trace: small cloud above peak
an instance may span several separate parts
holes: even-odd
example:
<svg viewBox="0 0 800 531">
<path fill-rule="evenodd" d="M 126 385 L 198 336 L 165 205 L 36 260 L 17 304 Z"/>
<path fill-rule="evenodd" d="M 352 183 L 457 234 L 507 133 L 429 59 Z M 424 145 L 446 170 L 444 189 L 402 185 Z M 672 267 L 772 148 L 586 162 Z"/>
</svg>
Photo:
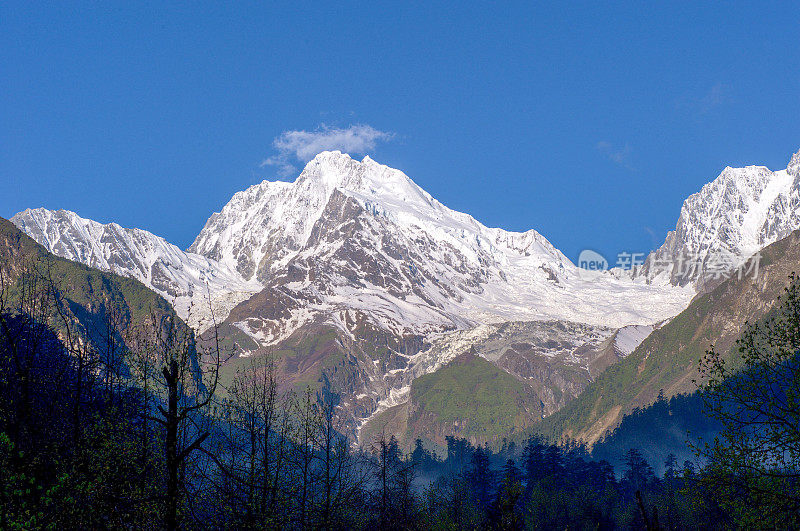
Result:
<svg viewBox="0 0 800 531">
<path fill-rule="evenodd" d="M 330 127 L 323 124 L 313 131 L 295 130 L 285 131 L 273 140 L 272 146 L 278 152 L 263 161 L 261 166 L 275 166 L 283 177 L 296 173 L 295 163 L 305 163 L 311 160 L 319 153 L 325 151 L 340 151 L 344 153 L 363 154 L 374 149 L 378 143 L 393 139 L 394 133 L 381 131 L 366 124 L 357 124 L 344 128 Z"/>
</svg>

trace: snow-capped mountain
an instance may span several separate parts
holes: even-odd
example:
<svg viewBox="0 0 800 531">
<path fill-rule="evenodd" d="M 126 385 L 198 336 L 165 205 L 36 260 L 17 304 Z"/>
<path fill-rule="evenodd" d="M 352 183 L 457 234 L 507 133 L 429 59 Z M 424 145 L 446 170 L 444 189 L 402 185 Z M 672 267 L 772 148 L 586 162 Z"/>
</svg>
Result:
<svg viewBox="0 0 800 531">
<path fill-rule="evenodd" d="M 386 408 L 404 400 L 412 379 L 435 370 L 464 350 L 464 337 L 475 342 L 482 332 L 510 321 L 545 321 L 544 328 L 572 330 L 547 348 L 526 350 L 499 357 L 492 362 L 539 387 L 543 411 L 550 412 L 564 404 L 554 396 L 569 398 L 583 388 L 593 366 L 612 364 L 619 354 L 601 355 L 591 342 L 595 333 L 601 342 L 624 325 L 649 325 L 675 315 L 687 305 L 695 293 L 692 288 L 647 283 L 579 269 L 538 232 L 515 233 L 484 226 L 469 215 L 453 211 L 430 196 L 402 172 L 380 164 L 367 157 L 360 162 L 341 152 L 323 152 L 313 159 L 293 183 L 265 181 L 235 195 L 219 213 L 213 214 L 190 249 L 265 285 L 263 291 L 233 310 L 226 324 L 245 355 L 271 349 L 295 353 L 297 361 L 287 362 L 287 379 L 324 381 L 340 398 L 342 409 L 353 413 L 351 427 L 359 426 Z M 332 361 L 344 355 L 349 361 L 340 366 Z M 337 338 L 320 346 L 319 337 Z M 546 343 L 523 336 L 526 341 Z"/>
<path fill-rule="evenodd" d="M 430 196 L 402 172 L 380 164 L 367 157 L 360 162 L 341 152 L 323 152 L 311 160 L 294 183 L 265 181 L 235 195 L 220 213 L 213 214 L 189 250 L 237 271 L 246 279 L 257 279 L 268 288 L 295 302 L 290 320 L 297 326 L 321 313 L 341 324 L 348 320 L 347 311 L 359 312 L 377 326 L 400 333 L 425 334 L 493 322 L 553 319 L 616 327 L 657 322 L 682 310 L 694 294 L 692 290 L 617 279 L 608 274 L 590 274 L 579 269 L 535 230 L 517 233 L 486 227 L 467 214 L 452 211 Z M 290 332 L 276 323 L 249 319 L 239 325 L 262 344 L 272 342 Z"/>
<path fill-rule="evenodd" d="M 161 238 L 143 230 L 124 228 L 114 223 L 104 224 L 83 218 L 72 212 L 64 210 L 52 211 L 40 208 L 26 210 L 12 217 L 11 221 L 49 251 L 59 256 L 100 269 L 137 279 L 170 301 L 180 316 L 195 328 L 202 329 L 210 325 L 209 294 L 216 320 L 224 320 L 232 307 L 261 289 L 258 281 L 246 281 L 235 271 L 197 254 L 185 252 Z"/>
<path fill-rule="evenodd" d="M 629 354 L 657 324 L 681 312 L 704 283 L 702 277 L 683 277 L 673 268 L 651 280 L 646 269 L 634 275 L 579 269 L 537 231 L 517 233 L 484 226 L 469 215 L 446 208 L 403 173 L 366 158 L 360 161 L 340 152 L 322 152 L 312 160 L 294 182 L 265 181 L 236 194 L 220 212 L 213 214 L 187 252 L 145 231 L 100 224 L 65 211 L 27 210 L 11 220 L 54 254 L 141 280 L 173 302 L 180 314 L 199 330 L 208 324 L 206 295 L 209 291 L 218 321 L 224 319 L 222 334 L 246 356 L 277 349 L 282 353 L 281 370 L 287 383 L 322 382 L 327 391 L 338 396 L 354 430 L 377 412 L 405 400 L 411 380 L 436 369 L 468 348 L 537 389 L 545 413 L 564 405 L 559 396 L 573 397 L 604 368 Z M 677 228 L 655 255 L 674 261 L 682 253 L 695 252 L 705 257 L 724 250 L 743 258 L 800 226 L 798 195 L 799 152 L 786 169 L 775 173 L 760 167 L 730 169 L 685 202 Z"/>
<path fill-rule="evenodd" d="M 701 290 L 705 284 L 713 284 L 761 249 L 800 228 L 800 150 L 792 156 L 786 169 L 774 171 L 762 166 L 748 166 L 744 168 L 726 167 L 719 176 L 685 201 L 675 230 L 669 233 L 664 244 L 650 255 L 640 275 L 650 277 L 654 283 L 670 283 L 674 285 L 694 284 Z"/>
</svg>

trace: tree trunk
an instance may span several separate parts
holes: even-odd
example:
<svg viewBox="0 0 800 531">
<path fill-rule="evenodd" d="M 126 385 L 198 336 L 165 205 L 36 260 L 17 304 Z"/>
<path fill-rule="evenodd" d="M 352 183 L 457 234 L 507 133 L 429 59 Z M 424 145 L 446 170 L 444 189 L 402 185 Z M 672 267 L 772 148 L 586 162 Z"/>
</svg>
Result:
<svg viewBox="0 0 800 531">
<path fill-rule="evenodd" d="M 165 527 L 169 531 L 177 529 L 178 473 L 179 467 L 177 447 L 178 417 L 177 407 L 178 403 L 177 375 L 178 371 L 177 362 L 173 359 L 169 368 L 163 370 L 168 389 L 168 406 L 166 419 L 166 431 L 165 450 L 167 473 L 166 511 L 164 518 Z"/>
</svg>

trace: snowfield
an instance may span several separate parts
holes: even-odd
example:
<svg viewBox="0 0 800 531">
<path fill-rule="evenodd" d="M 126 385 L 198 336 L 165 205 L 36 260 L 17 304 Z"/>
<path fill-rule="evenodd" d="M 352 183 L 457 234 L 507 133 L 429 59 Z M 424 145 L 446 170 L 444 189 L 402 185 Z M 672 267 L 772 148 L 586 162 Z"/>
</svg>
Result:
<svg viewBox="0 0 800 531">
<path fill-rule="evenodd" d="M 189 250 L 213 259 L 248 278 L 268 279 L 294 262 L 326 262 L 327 282 L 314 309 L 320 312 L 331 312 L 344 306 L 370 313 L 378 325 L 426 333 L 448 327 L 459 329 L 479 324 L 519 320 L 561 319 L 617 327 L 632 324 L 650 324 L 676 314 L 684 308 L 695 294 L 694 289 L 663 285 L 656 286 L 607 273 L 589 274 L 579 269 L 536 230 L 519 233 L 484 226 L 469 215 L 449 209 L 429 195 L 402 172 L 380 164 L 366 156 L 361 162 L 339 152 L 323 152 L 310 162 L 294 183 L 265 181 L 235 195 L 222 211 L 212 216 Z M 359 245 L 381 255 L 396 277 L 409 280 L 405 292 L 398 297 L 372 282 L 362 270 L 359 285 L 334 273 L 347 265 L 332 258 L 344 242 L 339 239 L 315 241 L 311 232 L 325 222 L 326 208 L 336 190 L 358 203 L 365 228 L 358 233 Z M 312 289 L 315 280 L 308 278 L 288 285 L 295 292 Z M 415 277 L 423 280 L 413 289 Z M 345 225 L 350 219 L 335 220 Z"/>
</svg>

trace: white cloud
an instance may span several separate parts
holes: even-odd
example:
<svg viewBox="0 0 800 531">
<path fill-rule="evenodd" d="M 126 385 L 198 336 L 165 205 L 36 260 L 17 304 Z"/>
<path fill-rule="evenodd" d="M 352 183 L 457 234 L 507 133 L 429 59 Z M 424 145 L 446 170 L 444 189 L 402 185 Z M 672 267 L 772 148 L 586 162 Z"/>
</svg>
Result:
<svg viewBox="0 0 800 531">
<path fill-rule="evenodd" d="M 616 164 L 630 170 L 634 170 L 630 162 L 630 158 L 632 153 L 632 149 L 630 145 L 626 143 L 623 147 L 619 148 L 607 141 L 601 141 L 596 144 L 596 149 L 605 155 L 610 160 Z"/>
<path fill-rule="evenodd" d="M 290 131 L 284 131 L 281 135 L 274 139 L 272 144 L 277 153 L 269 157 L 262 162 L 261 166 L 276 166 L 282 175 L 288 175 L 296 172 L 295 162 L 305 163 L 322 151 L 337 150 L 353 154 L 363 154 L 375 148 L 378 142 L 390 140 L 395 134 L 378 130 L 366 124 L 358 124 L 345 128 L 330 127 L 323 124 L 313 131 L 298 130 Z"/>
</svg>

